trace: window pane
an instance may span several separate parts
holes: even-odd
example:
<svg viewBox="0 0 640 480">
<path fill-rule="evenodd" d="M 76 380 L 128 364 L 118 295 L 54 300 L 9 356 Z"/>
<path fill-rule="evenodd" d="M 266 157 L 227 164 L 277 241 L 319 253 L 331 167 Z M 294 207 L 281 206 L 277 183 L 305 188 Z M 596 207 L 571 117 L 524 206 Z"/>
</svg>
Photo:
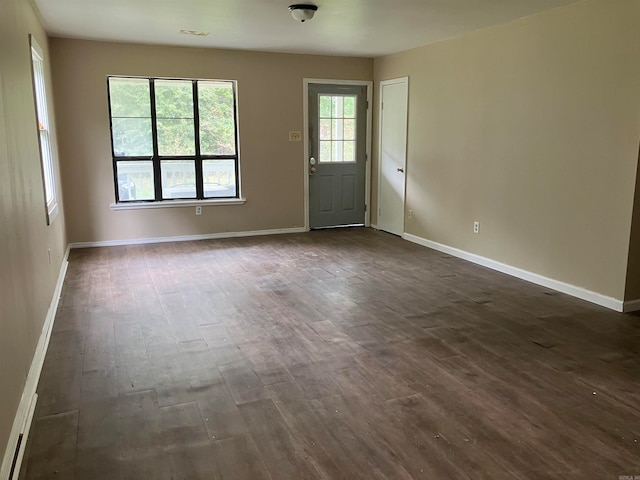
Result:
<svg viewBox="0 0 640 480">
<path fill-rule="evenodd" d="M 346 119 L 345 121 L 344 119 L 344 139 L 349 140 L 354 140 L 355 138 L 355 120 L 350 120 Z"/>
<path fill-rule="evenodd" d="M 195 155 L 195 140 L 194 123 L 192 119 L 171 119 L 158 117 L 156 121 L 158 140 L 158 155 L 164 156 Z"/>
<path fill-rule="evenodd" d="M 351 162 L 355 161 L 355 141 L 345 141 L 344 144 L 344 161 L 347 162 Z"/>
<path fill-rule="evenodd" d="M 47 130 L 40 130 L 40 134 L 41 160 L 44 173 L 45 187 L 45 198 L 47 205 L 48 205 L 55 201 L 54 195 L 55 191 L 52 154 L 51 149 L 49 135 Z"/>
<path fill-rule="evenodd" d="M 327 141 L 321 141 L 320 144 L 320 156 L 319 161 L 322 162 L 331 162 L 331 143 L 333 142 Z"/>
<path fill-rule="evenodd" d="M 339 140 L 343 139 L 343 122 L 342 118 L 337 120 L 333 120 L 332 137 L 333 140 Z"/>
<path fill-rule="evenodd" d="M 191 81 L 168 80 L 155 80 L 156 111 L 156 121 L 158 136 L 158 155 L 165 156 L 195 155 L 195 140 L 193 106 L 193 89 Z"/>
<path fill-rule="evenodd" d="M 38 126 L 40 130 L 48 130 L 48 117 L 46 101 L 46 94 L 43 67 L 43 61 L 38 54 L 32 51 L 33 69 L 33 77 L 37 111 Z"/>
<path fill-rule="evenodd" d="M 325 95 L 320 95 L 320 117 L 325 118 L 330 118 L 331 116 L 331 96 Z"/>
<path fill-rule="evenodd" d="M 332 142 L 333 152 L 332 154 L 333 158 L 333 162 L 342 162 L 343 160 L 343 142 L 339 141 L 334 141 L 336 142 Z"/>
<path fill-rule="evenodd" d="M 109 78 L 109 92 L 112 120 L 112 134 L 113 148 L 115 156 L 151 156 L 153 152 L 152 142 L 149 85 L 148 79 L 125 78 Z"/>
<path fill-rule="evenodd" d="M 195 172 L 195 162 L 192 160 L 161 160 L 162 193 L 163 199 L 182 198 L 196 198 Z"/>
<path fill-rule="evenodd" d="M 135 117 L 150 118 L 150 100 L 149 79 L 121 78 L 109 78 L 109 79 L 109 88 L 112 117 Z"/>
<path fill-rule="evenodd" d="M 203 155 L 236 155 L 235 115 L 233 91 L 233 82 L 198 81 L 198 100 L 200 123 L 200 148 Z"/>
<path fill-rule="evenodd" d="M 113 147 L 115 156 L 150 156 L 153 154 L 151 125 L 151 118 L 124 118 L 112 118 L 112 125 Z"/>
<path fill-rule="evenodd" d="M 330 140 L 331 138 L 331 120 L 329 119 L 322 119 L 319 124 L 320 128 L 320 139 L 323 140 Z"/>
<path fill-rule="evenodd" d="M 235 164 L 235 160 L 203 160 L 204 198 L 221 197 L 235 197 L 237 194 L 236 187 Z"/>
<path fill-rule="evenodd" d="M 153 200 L 155 196 L 154 193 L 154 184 L 153 163 L 150 161 L 117 161 L 117 171 L 118 193 L 119 201 L 140 200 Z"/>
<path fill-rule="evenodd" d="M 343 97 L 339 96 L 333 96 L 332 99 L 333 108 L 332 109 L 332 117 L 335 118 L 339 118 L 343 117 Z"/>
<path fill-rule="evenodd" d="M 155 80 L 156 114 L 157 118 L 186 118 L 193 119 L 194 114 L 193 109 L 193 90 L 192 81 L 188 80 Z"/>
<path fill-rule="evenodd" d="M 344 97 L 344 117 L 347 118 L 355 118 L 355 101 L 356 97 L 354 96 L 347 96 L 349 97 Z"/>
</svg>

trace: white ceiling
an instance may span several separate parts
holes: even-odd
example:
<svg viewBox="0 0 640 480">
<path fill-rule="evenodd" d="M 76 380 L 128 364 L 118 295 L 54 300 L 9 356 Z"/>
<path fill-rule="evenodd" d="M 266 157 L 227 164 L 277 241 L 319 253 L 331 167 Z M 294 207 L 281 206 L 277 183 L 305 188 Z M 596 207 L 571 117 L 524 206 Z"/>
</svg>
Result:
<svg viewBox="0 0 640 480">
<path fill-rule="evenodd" d="M 439 41 L 493 25 L 499 24 L 572 3 L 578 0 L 313 0 L 319 8 L 314 19 L 305 23 L 298 23 L 290 15 L 287 8 L 295 0 L 34 0 L 46 29 L 53 36 L 141 43 L 304 53 L 376 57 Z M 180 29 L 209 32 L 208 36 L 201 37 L 179 34 Z"/>
</svg>

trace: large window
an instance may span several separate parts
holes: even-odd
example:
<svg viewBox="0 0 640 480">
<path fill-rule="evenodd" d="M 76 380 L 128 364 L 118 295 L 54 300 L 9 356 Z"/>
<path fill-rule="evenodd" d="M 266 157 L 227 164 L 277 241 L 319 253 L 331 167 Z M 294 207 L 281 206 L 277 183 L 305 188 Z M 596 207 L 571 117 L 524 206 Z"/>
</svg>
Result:
<svg viewBox="0 0 640 480">
<path fill-rule="evenodd" d="M 234 81 L 116 77 L 108 77 L 112 145 L 116 201 L 121 202 L 184 199 L 200 200 L 222 198 L 239 198 L 236 102 L 236 85 Z"/>
<path fill-rule="evenodd" d="M 51 224 L 57 212 L 56 186 L 51 143 L 50 125 L 47 104 L 47 99 L 45 86 L 44 65 L 44 58 L 42 50 L 33 37 L 32 35 L 30 38 L 32 58 L 32 65 L 33 83 L 35 98 L 36 114 L 41 162 L 47 217 L 47 223 Z"/>
</svg>

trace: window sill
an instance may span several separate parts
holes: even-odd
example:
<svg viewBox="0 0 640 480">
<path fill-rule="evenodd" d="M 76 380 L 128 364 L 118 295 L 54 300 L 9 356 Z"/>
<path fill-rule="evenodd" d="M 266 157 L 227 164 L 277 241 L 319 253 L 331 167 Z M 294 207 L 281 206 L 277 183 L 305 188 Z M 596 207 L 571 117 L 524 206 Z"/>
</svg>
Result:
<svg viewBox="0 0 640 480">
<path fill-rule="evenodd" d="M 235 198 L 231 199 L 220 199 L 198 200 L 174 200 L 154 202 L 134 202 L 112 203 L 109 208 L 114 211 L 121 210 L 152 209 L 182 207 L 203 206 L 226 205 L 241 205 L 246 202 L 246 198 Z"/>
</svg>

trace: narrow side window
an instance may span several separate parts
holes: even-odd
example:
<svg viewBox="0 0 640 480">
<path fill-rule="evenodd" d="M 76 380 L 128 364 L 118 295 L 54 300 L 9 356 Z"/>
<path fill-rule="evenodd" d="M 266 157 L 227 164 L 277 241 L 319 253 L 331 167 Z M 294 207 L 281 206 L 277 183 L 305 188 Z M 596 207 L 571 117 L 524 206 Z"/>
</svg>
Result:
<svg viewBox="0 0 640 480">
<path fill-rule="evenodd" d="M 57 203 L 56 186 L 51 143 L 50 123 L 47 106 L 47 99 L 45 82 L 44 57 L 42 50 L 33 36 L 30 36 L 32 63 L 32 73 L 36 112 L 37 127 L 39 142 L 40 153 L 47 217 L 47 223 L 51 224 L 57 213 L 58 208 Z"/>
</svg>

